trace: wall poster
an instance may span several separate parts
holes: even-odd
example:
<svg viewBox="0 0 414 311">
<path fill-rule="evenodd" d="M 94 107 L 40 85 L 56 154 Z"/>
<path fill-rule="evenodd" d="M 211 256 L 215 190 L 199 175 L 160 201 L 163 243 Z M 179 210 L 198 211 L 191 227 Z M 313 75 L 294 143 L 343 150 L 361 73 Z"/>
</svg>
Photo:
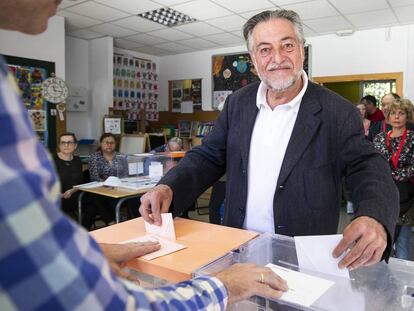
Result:
<svg viewBox="0 0 414 311">
<path fill-rule="evenodd" d="M 215 55 L 212 58 L 212 72 L 213 82 L 212 80 L 213 88 L 213 108 L 217 109 L 221 102 L 224 102 L 227 96 L 238 89 L 251 83 L 260 80 L 253 65 L 249 53 L 237 53 L 239 54 Z"/>
<path fill-rule="evenodd" d="M 157 63 L 147 59 L 138 58 L 130 55 L 114 54 L 113 59 L 113 106 L 114 110 L 122 110 L 127 111 L 126 115 L 128 120 L 138 120 L 140 111 L 145 110 L 145 120 L 152 121 L 158 121 L 159 115 L 158 111 L 159 91 L 159 76 Z"/>
<path fill-rule="evenodd" d="M 202 108 L 202 94 L 201 89 L 202 79 L 186 79 L 184 80 L 175 80 L 169 81 L 169 107 L 172 112 L 179 112 L 183 113 L 182 106 L 182 102 L 188 108 L 183 110 L 188 113 L 190 109 L 189 104 L 191 101 L 192 108 L 191 106 L 192 111 L 201 110 Z"/>
<path fill-rule="evenodd" d="M 122 134 L 122 119 L 121 117 L 109 116 L 105 116 L 103 120 L 104 126 L 104 133 L 111 133 L 117 135 Z"/>
<path fill-rule="evenodd" d="M 222 102 L 223 104 L 227 96 L 238 89 L 256 81 L 260 80 L 255 69 L 250 57 L 249 53 L 235 53 L 237 54 L 213 55 L 212 58 L 212 88 L 213 92 L 212 96 L 213 104 L 212 102 L 213 109 L 217 109 Z M 303 67 L 309 78 L 311 78 L 311 45 L 305 45 L 304 49 L 305 57 Z"/>
<path fill-rule="evenodd" d="M 41 96 L 41 85 L 43 81 L 51 76 L 55 71 L 55 64 L 51 62 L 33 59 L 4 55 L 5 60 L 7 64 L 8 69 L 14 77 L 21 92 L 23 102 L 27 110 L 34 129 L 40 142 L 50 149 L 53 153 L 56 149 L 56 123 L 57 123 L 55 111 L 56 105 L 48 102 Z"/>
</svg>

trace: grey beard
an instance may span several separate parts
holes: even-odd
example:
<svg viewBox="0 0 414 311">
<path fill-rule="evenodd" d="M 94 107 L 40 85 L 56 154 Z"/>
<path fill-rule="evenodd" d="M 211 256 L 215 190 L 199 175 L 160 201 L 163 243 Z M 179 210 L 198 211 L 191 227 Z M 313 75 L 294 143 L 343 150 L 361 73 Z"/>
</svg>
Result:
<svg viewBox="0 0 414 311">
<path fill-rule="evenodd" d="M 283 92 L 290 88 L 300 77 L 302 72 L 300 69 L 297 74 L 281 81 L 272 81 L 266 78 L 262 77 L 258 74 L 260 79 L 265 84 L 267 88 L 275 92 Z"/>
</svg>

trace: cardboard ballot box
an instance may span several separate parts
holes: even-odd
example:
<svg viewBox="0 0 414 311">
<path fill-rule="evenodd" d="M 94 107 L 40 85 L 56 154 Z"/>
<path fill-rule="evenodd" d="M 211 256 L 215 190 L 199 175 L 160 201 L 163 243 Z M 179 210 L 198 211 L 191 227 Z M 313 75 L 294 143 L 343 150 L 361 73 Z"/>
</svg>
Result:
<svg viewBox="0 0 414 311">
<path fill-rule="evenodd" d="M 236 263 L 255 263 L 262 266 L 272 263 L 290 270 L 298 271 L 307 275 L 334 282 L 332 286 L 318 299 L 308 307 L 280 300 L 275 301 L 257 296 L 232 306 L 232 310 L 242 311 L 259 310 L 322 310 L 347 311 L 384 310 L 414 310 L 414 262 L 391 258 L 388 264 L 381 262 L 369 267 L 363 267 L 350 272 L 350 279 L 325 274 L 299 268 L 296 252 L 295 242 L 293 238 L 285 236 L 266 233 L 243 245 L 235 252 L 231 252 L 219 259 L 195 271 L 194 277 L 218 272 Z"/>
<path fill-rule="evenodd" d="M 150 275 L 169 282 L 177 282 L 187 280 L 192 278 L 194 271 L 206 265 L 238 248 L 242 245 L 258 236 L 258 233 L 254 232 L 185 219 L 175 217 L 174 222 L 175 232 L 177 237 L 176 242 L 188 247 L 182 250 L 149 261 L 142 259 L 135 259 L 128 262 L 127 266 L 131 269 Z M 98 242 L 109 243 L 116 243 L 121 242 L 145 235 L 144 222 L 142 218 L 135 219 L 93 231 L 91 234 Z"/>
</svg>

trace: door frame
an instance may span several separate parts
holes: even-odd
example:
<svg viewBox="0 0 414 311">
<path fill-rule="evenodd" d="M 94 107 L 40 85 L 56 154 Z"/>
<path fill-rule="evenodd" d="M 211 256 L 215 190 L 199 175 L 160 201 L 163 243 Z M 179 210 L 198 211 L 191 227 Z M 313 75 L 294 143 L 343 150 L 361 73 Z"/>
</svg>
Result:
<svg viewBox="0 0 414 311">
<path fill-rule="evenodd" d="M 312 80 L 319 84 L 337 82 L 348 82 L 378 80 L 396 80 L 396 90 L 399 96 L 403 97 L 403 72 L 388 72 L 390 73 L 385 73 L 363 74 L 351 75 L 329 76 L 313 77 Z"/>
</svg>

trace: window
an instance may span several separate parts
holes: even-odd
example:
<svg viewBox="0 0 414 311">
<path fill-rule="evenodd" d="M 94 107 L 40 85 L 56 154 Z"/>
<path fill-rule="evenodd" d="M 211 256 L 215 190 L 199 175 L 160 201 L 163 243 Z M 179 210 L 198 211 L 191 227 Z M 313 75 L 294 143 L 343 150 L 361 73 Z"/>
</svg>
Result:
<svg viewBox="0 0 414 311">
<path fill-rule="evenodd" d="M 376 97 L 378 101 L 380 101 L 382 97 L 386 94 L 393 92 L 393 93 L 397 93 L 396 88 L 396 80 L 379 80 L 375 81 L 365 81 L 361 82 L 362 86 L 362 94 L 361 98 L 367 95 L 372 95 Z"/>
</svg>

